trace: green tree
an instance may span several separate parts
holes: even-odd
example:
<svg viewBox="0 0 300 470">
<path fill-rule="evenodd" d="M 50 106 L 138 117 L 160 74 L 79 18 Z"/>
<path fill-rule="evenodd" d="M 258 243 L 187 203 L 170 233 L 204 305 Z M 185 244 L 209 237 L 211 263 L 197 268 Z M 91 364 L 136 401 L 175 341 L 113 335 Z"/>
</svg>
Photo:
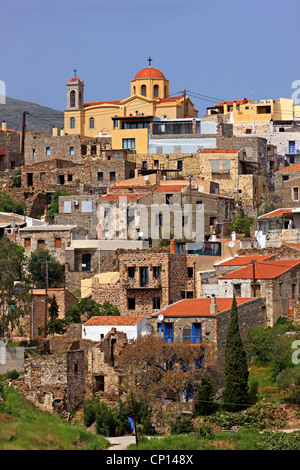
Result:
<svg viewBox="0 0 300 470">
<path fill-rule="evenodd" d="M 231 230 L 236 232 L 237 233 L 241 234 L 245 234 L 246 237 L 250 237 L 250 229 L 253 224 L 254 220 L 254 218 L 253 217 L 245 216 L 246 217 L 239 216 L 235 216 L 231 226 Z"/>
<path fill-rule="evenodd" d="M 54 295 L 48 299 L 49 307 L 48 311 L 49 313 L 49 321 L 47 327 L 47 332 L 52 335 L 57 334 L 63 334 L 66 330 L 66 325 L 64 320 L 58 318 L 59 316 L 59 312 L 58 314 L 59 309 L 55 295 Z"/>
<path fill-rule="evenodd" d="M 20 319 L 30 311 L 30 295 L 28 291 L 28 283 L 25 272 L 25 249 L 11 241 L 5 234 L 0 240 L 0 337 L 6 344 L 10 340 L 13 330 L 18 327 L 21 334 Z"/>
<path fill-rule="evenodd" d="M 54 256 L 52 256 L 48 250 L 38 249 L 31 253 L 30 257 L 29 257 L 27 266 L 30 276 L 31 280 L 36 287 L 41 288 L 45 288 L 46 282 L 46 260 L 48 263 L 48 287 L 59 287 L 63 285 L 64 279 L 64 272 L 63 268 L 59 263 Z"/>
<path fill-rule="evenodd" d="M 24 214 L 25 206 L 23 203 L 19 203 L 19 202 L 10 197 L 8 193 L 4 191 L 1 195 L 0 198 L 0 212 L 10 212 L 22 215 Z"/>
<path fill-rule="evenodd" d="M 97 315 L 106 316 L 119 316 L 120 314 L 120 312 L 118 308 L 109 302 L 108 301 L 104 301 L 103 304 L 99 304 L 99 314 Z"/>
<path fill-rule="evenodd" d="M 49 209 L 47 213 L 47 218 L 49 219 L 53 219 L 55 215 L 55 214 L 59 212 L 59 196 L 67 196 L 71 194 L 63 187 L 61 188 L 57 188 L 55 192 L 52 194 L 51 203 Z"/>
<path fill-rule="evenodd" d="M 248 392 L 248 378 L 249 374 L 248 369 L 246 353 L 242 342 L 239 330 L 237 304 L 235 296 L 234 296 L 232 304 L 226 340 L 225 351 L 225 388 L 223 394 L 223 401 L 227 410 L 230 411 L 236 411 L 244 407 L 242 405 L 247 404 Z"/>
<path fill-rule="evenodd" d="M 215 391 L 215 386 L 213 381 L 207 371 L 205 371 L 202 376 L 200 382 L 200 386 L 198 394 L 196 398 L 196 402 L 195 411 L 196 415 L 208 415 L 213 413 L 216 409 L 216 405 L 213 400 L 214 395 Z"/>
<path fill-rule="evenodd" d="M 91 317 L 95 315 L 100 315 L 100 307 L 98 303 L 92 299 L 88 298 L 82 298 L 79 302 L 73 305 L 71 309 L 67 318 L 67 323 L 80 323 L 83 321 L 87 321 Z"/>
</svg>

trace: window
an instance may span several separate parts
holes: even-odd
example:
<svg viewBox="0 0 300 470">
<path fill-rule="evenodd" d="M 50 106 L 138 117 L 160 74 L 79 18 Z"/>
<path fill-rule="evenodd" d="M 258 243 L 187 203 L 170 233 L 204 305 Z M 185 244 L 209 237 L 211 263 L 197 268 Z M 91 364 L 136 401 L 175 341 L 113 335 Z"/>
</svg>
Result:
<svg viewBox="0 0 300 470">
<path fill-rule="evenodd" d="M 35 157 L 36 155 L 36 150 L 34 149 L 32 149 L 32 156 Z"/>
<path fill-rule="evenodd" d="M 187 270 L 188 279 L 189 277 L 190 279 L 193 278 L 194 271 L 193 267 L 188 267 Z"/>
<path fill-rule="evenodd" d="M 148 267 L 141 267 L 140 270 L 140 287 L 147 287 L 149 284 L 149 276 Z"/>
<path fill-rule="evenodd" d="M 103 375 L 96 375 L 98 376 L 94 376 L 95 382 L 94 386 L 94 390 L 95 392 L 100 391 L 104 392 L 105 390 L 105 380 Z"/>
<path fill-rule="evenodd" d="M 158 85 L 154 85 L 153 93 L 153 97 L 159 97 L 159 87 Z"/>
<path fill-rule="evenodd" d="M 224 159 L 223 162 L 223 173 L 230 173 L 231 161 L 228 159 Z"/>
<path fill-rule="evenodd" d="M 202 205 L 203 205 L 202 201 L 197 201 L 196 204 L 196 210 L 198 211 L 202 209 Z"/>
<path fill-rule="evenodd" d="M 70 147 L 70 155 L 74 155 L 74 147 Z"/>
<path fill-rule="evenodd" d="M 147 161 L 142 161 L 142 169 L 147 169 Z"/>
<path fill-rule="evenodd" d="M 113 126 L 114 130 L 116 128 L 118 128 L 118 120 L 117 119 L 113 119 Z"/>
<path fill-rule="evenodd" d="M 128 298 L 128 310 L 135 310 L 135 298 Z"/>
<path fill-rule="evenodd" d="M 45 249 L 45 240 L 39 239 L 41 240 L 38 240 L 37 244 L 37 248 L 40 249 Z"/>
<path fill-rule="evenodd" d="M 188 226 L 189 222 L 189 216 L 185 215 L 183 216 L 182 217 L 182 226 L 184 227 Z"/>
<path fill-rule="evenodd" d="M 158 213 L 160 214 L 155 214 L 155 226 L 158 227 L 162 227 L 163 225 L 163 217 L 162 213 Z"/>
<path fill-rule="evenodd" d="M 64 201 L 64 213 L 71 213 L 71 201 Z"/>
<path fill-rule="evenodd" d="M 92 211 L 92 200 L 88 200 L 84 201 L 83 199 L 82 204 L 82 213 L 91 213 Z"/>
<path fill-rule="evenodd" d="M 71 118 L 70 119 L 70 128 L 73 129 L 75 128 L 75 118 L 73 117 Z"/>
<path fill-rule="evenodd" d="M 241 297 L 241 284 L 236 284 L 233 286 L 235 297 Z"/>
<path fill-rule="evenodd" d="M 81 153 L 82 155 L 86 155 L 87 153 L 87 145 L 83 144 L 82 146 L 81 144 Z"/>
<path fill-rule="evenodd" d="M 181 170 L 179 171 L 183 170 L 183 161 L 182 160 L 178 160 L 177 163 L 177 170 Z"/>
<path fill-rule="evenodd" d="M 219 162 L 220 164 L 219 160 L 211 160 L 211 172 L 214 173 L 219 173 L 220 169 L 219 166 Z"/>
<path fill-rule="evenodd" d="M 299 187 L 293 187 L 292 190 L 292 198 L 294 201 L 298 201 L 299 199 Z"/>
<path fill-rule="evenodd" d="M 29 238 L 25 238 L 24 243 L 25 248 L 31 247 L 31 239 Z"/>
<path fill-rule="evenodd" d="M 166 194 L 166 204 L 168 205 L 172 205 L 173 203 L 173 194 Z"/>
<path fill-rule="evenodd" d="M 98 172 L 97 174 L 97 178 L 98 182 L 102 182 L 103 180 L 103 172 Z"/>
<path fill-rule="evenodd" d="M 70 107 L 75 107 L 76 94 L 74 90 L 73 89 L 70 93 Z"/>
<path fill-rule="evenodd" d="M 111 173 L 110 171 L 110 181 L 116 181 L 116 172 L 112 171 Z"/>
<path fill-rule="evenodd" d="M 64 175 L 58 175 L 57 180 L 57 184 L 62 185 L 66 184 L 65 183 L 65 179 Z"/>
<path fill-rule="evenodd" d="M 122 148 L 125 149 L 135 149 L 135 138 L 132 138 L 128 139 L 122 139 Z"/>
<path fill-rule="evenodd" d="M 50 147 L 46 147 L 46 155 L 49 156 L 50 156 Z"/>
<path fill-rule="evenodd" d="M 130 279 L 134 279 L 135 277 L 135 267 L 128 267 L 128 276 Z"/>
<path fill-rule="evenodd" d="M 87 253 L 82 255 L 82 271 L 90 271 L 91 269 L 91 254 L 89 253 Z"/>
<path fill-rule="evenodd" d="M 73 175 L 72 174 L 68 174 L 68 182 L 72 182 L 73 180 Z"/>
<path fill-rule="evenodd" d="M 94 119 L 92 116 L 89 120 L 89 125 L 90 129 L 94 129 Z"/>
<path fill-rule="evenodd" d="M 160 299 L 159 297 L 155 297 L 154 299 L 153 297 L 153 310 L 159 310 L 160 308 Z"/>
<path fill-rule="evenodd" d="M 168 343 L 172 343 L 174 339 L 174 324 L 172 323 L 164 323 L 164 341 Z"/>
<path fill-rule="evenodd" d="M 55 238 L 55 248 L 61 248 L 62 246 L 61 238 Z"/>
<path fill-rule="evenodd" d="M 192 324 L 191 339 L 191 343 L 194 344 L 198 344 L 201 342 L 202 338 L 202 324 L 200 323 L 194 323 Z"/>
<path fill-rule="evenodd" d="M 159 160 L 154 160 L 154 167 L 158 167 L 159 165 Z"/>
<path fill-rule="evenodd" d="M 146 85 L 142 85 L 141 88 L 141 94 L 142 96 L 146 96 L 147 90 L 146 89 Z"/>
<path fill-rule="evenodd" d="M 97 146 L 95 145 L 91 145 L 91 155 L 96 155 L 97 153 Z"/>
<path fill-rule="evenodd" d="M 157 267 L 153 267 L 153 278 L 156 279 L 160 279 L 161 277 L 161 267 L 159 266 Z"/>
</svg>

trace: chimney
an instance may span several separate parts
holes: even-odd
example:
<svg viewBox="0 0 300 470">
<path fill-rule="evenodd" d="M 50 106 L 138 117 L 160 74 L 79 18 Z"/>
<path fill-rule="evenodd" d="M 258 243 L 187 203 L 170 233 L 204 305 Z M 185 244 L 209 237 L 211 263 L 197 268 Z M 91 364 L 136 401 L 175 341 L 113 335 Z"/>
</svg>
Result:
<svg viewBox="0 0 300 470">
<path fill-rule="evenodd" d="M 217 314 L 217 307 L 216 300 L 215 296 L 212 296 L 211 300 L 210 309 L 210 314 L 215 315 Z"/>
<path fill-rule="evenodd" d="M 176 241 L 175 239 L 171 239 L 170 242 L 170 253 L 172 254 L 176 254 Z"/>
<path fill-rule="evenodd" d="M 52 133 L 53 136 L 57 136 L 58 135 L 58 131 L 57 127 L 53 126 Z"/>
<path fill-rule="evenodd" d="M 2 131 L 6 131 L 7 129 L 6 125 L 6 121 L 2 121 Z"/>
<path fill-rule="evenodd" d="M 232 239 L 232 241 L 235 241 L 236 239 L 236 233 L 234 230 L 231 235 Z"/>
<path fill-rule="evenodd" d="M 65 133 L 64 129 L 61 129 L 60 134 L 62 136 L 66 135 L 65 134 Z"/>
</svg>

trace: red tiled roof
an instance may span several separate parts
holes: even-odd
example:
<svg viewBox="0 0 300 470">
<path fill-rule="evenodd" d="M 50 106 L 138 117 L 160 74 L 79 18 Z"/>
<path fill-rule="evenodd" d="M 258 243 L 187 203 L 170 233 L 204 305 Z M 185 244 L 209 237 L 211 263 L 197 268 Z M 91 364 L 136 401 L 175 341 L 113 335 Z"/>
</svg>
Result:
<svg viewBox="0 0 300 470">
<path fill-rule="evenodd" d="M 268 259 L 272 256 L 270 255 L 266 255 L 268 256 L 237 256 L 222 263 L 218 263 L 218 266 L 245 266 L 252 262 L 252 260 L 259 261 L 263 261 Z"/>
<path fill-rule="evenodd" d="M 130 194 L 107 194 L 101 197 L 100 200 L 106 199 L 117 200 L 122 197 L 125 197 L 129 199 L 137 199 L 140 197 L 144 196 L 146 194 L 137 193 L 139 194 L 134 194 L 128 193 Z"/>
<path fill-rule="evenodd" d="M 300 163 L 295 163 L 297 164 L 289 165 L 289 166 L 277 171 L 276 173 L 280 173 L 293 172 L 300 171 Z"/>
<path fill-rule="evenodd" d="M 159 70 L 150 66 L 141 70 L 136 74 L 135 79 L 148 78 L 160 78 L 165 79 L 165 77 L 163 73 Z"/>
<path fill-rule="evenodd" d="M 300 244 L 291 243 L 289 242 L 283 242 L 285 241 L 281 242 L 286 245 L 290 246 L 294 248 L 300 249 Z"/>
<path fill-rule="evenodd" d="M 165 317 L 185 317 L 208 316 L 213 316 L 210 312 L 210 307 L 212 300 L 209 298 L 198 299 L 184 299 L 169 306 L 165 309 L 151 316 L 153 317 L 158 317 L 160 313 Z M 231 308 L 233 298 L 216 298 L 217 310 L 218 313 L 225 311 Z M 236 298 L 237 306 L 254 299 L 252 298 Z"/>
<path fill-rule="evenodd" d="M 159 185 L 155 191 L 156 192 L 166 192 L 170 193 L 175 192 L 182 192 L 180 191 L 188 186 L 188 184 L 183 184 L 185 185 Z"/>
<path fill-rule="evenodd" d="M 229 149 L 227 148 L 223 149 L 219 148 L 215 149 L 211 148 L 213 149 L 206 148 L 201 151 L 201 153 L 237 153 L 241 150 L 239 149 Z"/>
<path fill-rule="evenodd" d="M 259 217 L 259 219 L 267 218 L 280 217 L 284 214 L 287 214 L 292 213 L 292 209 L 290 208 L 279 208 L 281 209 L 277 209 L 268 213 L 264 214 Z"/>
<path fill-rule="evenodd" d="M 235 101 L 237 105 L 242 104 L 246 104 L 250 101 L 246 99 L 242 99 L 244 100 L 237 100 L 233 101 L 235 100 L 223 101 L 221 102 L 216 104 L 215 107 L 222 107 L 226 104 L 230 106 L 232 106 Z"/>
<path fill-rule="evenodd" d="M 279 276 L 288 271 L 294 267 L 300 264 L 300 259 L 296 260 L 281 260 L 271 261 L 255 262 L 255 279 L 273 279 Z M 225 275 L 223 275 L 221 279 L 253 279 L 253 267 L 251 263 L 251 265 L 243 267 Z"/>
<path fill-rule="evenodd" d="M 141 316 L 124 316 L 120 315 L 122 316 L 93 316 L 83 324 L 86 326 L 109 325 L 116 326 L 120 325 L 121 326 L 131 325 L 135 325 L 141 322 L 145 317 Z"/>
<path fill-rule="evenodd" d="M 75 76 L 71 79 L 71 81 L 75 81 L 79 80 L 79 78 Z"/>
</svg>

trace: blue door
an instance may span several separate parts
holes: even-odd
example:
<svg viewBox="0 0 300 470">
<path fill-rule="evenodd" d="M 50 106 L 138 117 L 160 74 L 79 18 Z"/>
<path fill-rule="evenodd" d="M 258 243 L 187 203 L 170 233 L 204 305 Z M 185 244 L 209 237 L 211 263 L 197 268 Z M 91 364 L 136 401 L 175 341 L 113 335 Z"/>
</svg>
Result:
<svg viewBox="0 0 300 470">
<path fill-rule="evenodd" d="M 174 324 L 170 323 L 164 323 L 164 341 L 168 343 L 172 343 L 174 339 Z"/>
<path fill-rule="evenodd" d="M 191 340 L 192 344 L 198 344 L 201 342 L 202 338 L 202 324 L 200 323 L 196 323 L 192 324 L 192 335 Z"/>
<path fill-rule="evenodd" d="M 296 152 L 296 142 L 294 141 L 289 141 L 289 154 L 295 154 Z"/>
</svg>

